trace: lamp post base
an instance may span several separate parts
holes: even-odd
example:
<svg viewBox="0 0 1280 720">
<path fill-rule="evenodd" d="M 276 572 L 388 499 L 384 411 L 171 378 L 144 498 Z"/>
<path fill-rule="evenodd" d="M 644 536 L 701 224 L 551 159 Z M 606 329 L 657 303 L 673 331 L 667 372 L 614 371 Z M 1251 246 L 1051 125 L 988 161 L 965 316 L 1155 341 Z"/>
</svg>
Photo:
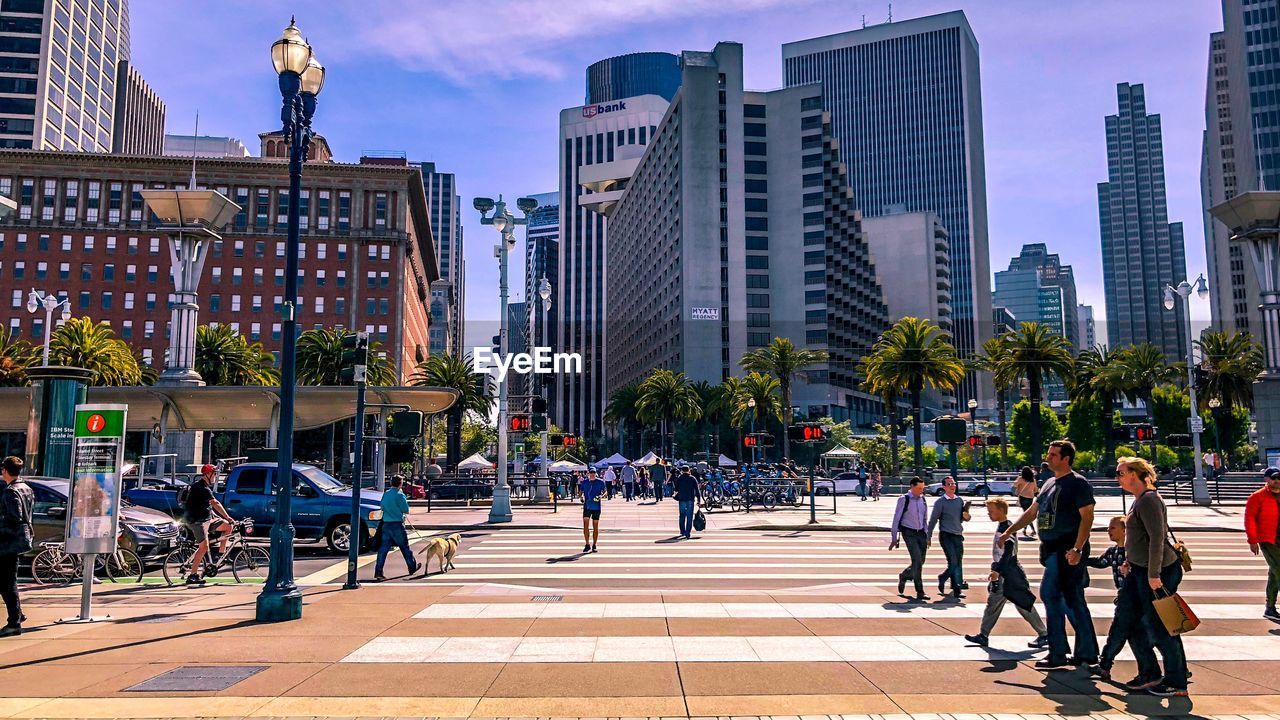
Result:
<svg viewBox="0 0 1280 720">
<path fill-rule="evenodd" d="M 508 485 L 502 484 L 495 486 L 490 513 L 488 518 L 488 522 L 493 523 L 504 523 L 512 521 L 512 508 L 510 498 L 510 489 Z"/>
<path fill-rule="evenodd" d="M 549 481 L 549 477 L 540 475 L 536 479 L 534 497 L 534 501 L 540 503 L 550 501 Z"/>
<path fill-rule="evenodd" d="M 279 622 L 300 619 L 302 615 L 302 593 L 295 587 L 287 591 L 265 591 L 257 596 L 255 617 L 258 622 Z"/>
</svg>

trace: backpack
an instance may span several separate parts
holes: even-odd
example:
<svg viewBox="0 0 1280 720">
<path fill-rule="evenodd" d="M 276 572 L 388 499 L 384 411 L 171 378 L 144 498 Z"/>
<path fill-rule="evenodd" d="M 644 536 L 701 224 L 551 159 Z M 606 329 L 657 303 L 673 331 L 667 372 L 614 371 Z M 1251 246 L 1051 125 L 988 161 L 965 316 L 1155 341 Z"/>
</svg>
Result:
<svg viewBox="0 0 1280 720">
<path fill-rule="evenodd" d="M 184 485 L 177 490 L 176 497 L 177 503 L 181 506 L 185 506 L 188 498 L 191 485 Z"/>
</svg>

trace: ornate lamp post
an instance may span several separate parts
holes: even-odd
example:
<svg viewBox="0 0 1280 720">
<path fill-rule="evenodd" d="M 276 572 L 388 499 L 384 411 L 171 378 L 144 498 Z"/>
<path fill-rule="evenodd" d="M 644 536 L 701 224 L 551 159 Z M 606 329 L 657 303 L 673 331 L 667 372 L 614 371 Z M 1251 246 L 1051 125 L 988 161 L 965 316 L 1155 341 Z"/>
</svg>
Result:
<svg viewBox="0 0 1280 720">
<path fill-rule="evenodd" d="M 1200 434 L 1203 430 L 1203 420 L 1198 414 L 1197 397 L 1195 383 L 1194 341 L 1190 313 L 1190 296 L 1194 286 L 1184 280 L 1176 287 L 1166 286 L 1163 303 L 1166 310 L 1173 311 L 1176 305 L 1175 297 L 1180 297 L 1183 303 L 1187 337 L 1187 366 L 1190 401 L 1190 429 L 1193 440 L 1193 456 L 1194 478 L 1192 487 L 1193 491 L 1193 502 L 1204 505 L 1211 504 L 1199 457 L 1201 450 Z M 1209 291 L 1203 273 L 1197 278 L 1195 289 L 1197 296 L 1202 300 L 1207 299 Z"/>
<path fill-rule="evenodd" d="M 492 225 L 500 234 L 501 240 L 494 253 L 499 259 L 500 283 L 500 320 L 499 353 L 505 356 L 509 349 L 508 306 L 508 257 L 515 244 L 515 227 L 528 223 L 528 213 L 537 208 L 537 201 L 526 197 L 517 199 L 517 205 L 525 217 L 515 218 L 508 210 L 500 195 L 496 203 L 491 198 L 478 197 L 473 200 L 473 206 L 481 215 L 481 224 Z M 507 439 L 508 389 L 505 379 L 499 386 L 497 461 L 497 475 L 490 515 L 488 521 L 492 523 L 512 521 L 510 489 L 507 479 Z M 487 215 L 492 210 L 493 216 Z"/>
<path fill-rule="evenodd" d="M 69 298 L 61 299 L 44 291 L 38 291 L 33 288 L 30 292 L 26 306 L 30 313 L 35 314 L 41 309 L 45 310 L 46 318 L 44 329 L 42 366 L 49 366 L 50 341 L 53 329 L 52 324 L 53 313 L 61 306 L 61 319 L 66 322 L 71 316 Z"/>
<path fill-rule="evenodd" d="M 1220 433 L 1221 417 L 1219 411 L 1222 405 L 1221 399 L 1217 397 L 1211 397 L 1208 402 L 1211 415 L 1214 420 L 1215 455 L 1221 465 L 1225 468 L 1225 458 L 1221 444 Z M 1216 462 L 1211 472 L 1216 477 L 1218 465 Z"/>
<path fill-rule="evenodd" d="M 540 436 L 540 457 L 539 470 L 540 482 L 536 484 L 535 500 L 539 502 L 549 500 L 549 476 L 547 447 L 548 441 L 548 431 L 545 426 Z M 539 282 L 537 293 L 541 301 L 542 315 L 542 331 L 541 336 L 544 343 L 548 341 L 548 315 L 551 305 L 552 289 L 548 279 L 544 275 Z M 538 374 L 539 394 L 543 394 L 547 385 L 542 376 Z"/>
<path fill-rule="evenodd" d="M 271 561 L 265 585 L 257 600 L 256 613 L 258 621 L 275 621 L 301 618 L 302 598 L 293 578 L 293 544 L 295 535 L 291 512 L 294 401 L 296 377 L 297 282 L 299 246 L 299 199 L 302 171 L 312 137 L 311 121 L 324 80 L 324 68 L 314 58 L 311 47 L 304 39 L 291 17 L 291 23 L 270 49 L 283 101 L 281 115 L 284 136 L 289 142 L 289 167 L 290 190 L 288 208 L 284 301 L 281 308 L 282 320 L 281 380 L 279 399 L 278 460 L 275 481 L 277 490 L 276 517 L 271 532 Z M 360 542 L 362 535 L 359 519 L 352 519 L 351 542 Z"/>
</svg>

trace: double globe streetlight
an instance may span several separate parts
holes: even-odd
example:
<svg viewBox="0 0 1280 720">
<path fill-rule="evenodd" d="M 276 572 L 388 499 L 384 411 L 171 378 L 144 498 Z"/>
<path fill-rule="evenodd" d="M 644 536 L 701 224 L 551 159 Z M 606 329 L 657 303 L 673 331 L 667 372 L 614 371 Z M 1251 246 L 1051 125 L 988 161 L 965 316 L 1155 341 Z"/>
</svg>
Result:
<svg viewBox="0 0 1280 720">
<path fill-rule="evenodd" d="M 281 308 L 282 323 L 281 378 L 279 398 L 278 457 L 275 483 L 277 492 L 275 521 L 271 531 L 271 560 L 265 585 L 257 600 L 256 614 L 258 621 L 275 621 L 301 618 L 302 597 L 293 578 L 293 544 L 295 535 L 291 511 L 294 410 L 296 375 L 297 280 L 300 239 L 299 221 L 300 209 L 299 201 L 302 171 L 312 137 L 311 120 L 316 108 L 316 98 L 324 85 L 325 71 L 291 17 L 291 23 L 271 48 L 271 59 L 278 76 L 282 102 L 281 118 L 284 137 L 288 143 L 290 188 L 288 207 L 284 301 Z M 349 542 L 357 543 L 363 540 L 360 518 L 352 518 Z"/>
<path fill-rule="evenodd" d="M 548 429 L 544 421 L 544 428 L 540 435 L 540 450 L 539 479 L 534 496 L 534 500 L 539 502 L 549 500 L 549 485 L 548 450 L 547 446 L 549 437 Z M 539 282 L 537 292 L 541 301 L 542 317 L 542 330 L 541 337 L 543 343 L 549 343 L 547 319 L 551 305 L 552 287 L 545 274 Z M 539 374 L 538 379 L 539 395 L 546 401 L 546 383 Z"/>
<path fill-rule="evenodd" d="M 64 322 L 71 317 L 70 303 L 69 298 L 61 299 L 54 295 L 32 289 L 29 294 L 26 306 L 30 313 L 35 314 L 41 309 L 45 310 L 46 317 L 43 335 L 43 366 L 49 366 L 50 342 L 52 331 L 53 314 L 60 307 L 62 308 L 60 317 Z"/>
<path fill-rule="evenodd" d="M 1166 310 L 1173 311 L 1177 303 L 1176 298 L 1181 298 L 1183 303 L 1187 338 L 1187 365 L 1190 408 L 1190 429 L 1193 440 L 1193 456 L 1194 478 L 1192 488 L 1193 502 L 1207 506 L 1210 501 L 1200 459 L 1201 449 L 1200 434 L 1203 430 L 1203 420 L 1198 414 L 1197 397 L 1195 383 L 1194 342 L 1190 312 L 1190 296 L 1193 290 L 1193 285 L 1184 279 L 1177 287 L 1165 286 L 1163 305 Z M 1204 275 L 1200 274 L 1195 283 L 1194 289 L 1199 299 L 1204 300 L 1208 298 L 1209 290 Z"/>
</svg>

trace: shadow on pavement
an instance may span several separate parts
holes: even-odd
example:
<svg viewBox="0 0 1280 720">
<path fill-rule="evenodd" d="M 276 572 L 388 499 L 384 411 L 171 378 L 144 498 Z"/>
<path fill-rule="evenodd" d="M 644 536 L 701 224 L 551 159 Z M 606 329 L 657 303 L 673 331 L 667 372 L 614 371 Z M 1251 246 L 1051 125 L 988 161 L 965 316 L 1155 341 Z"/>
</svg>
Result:
<svg viewBox="0 0 1280 720">
<path fill-rule="evenodd" d="M 253 620 L 243 620 L 211 628 L 207 628 L 156 638 L 135 640 L 99 648 L 44 658 L 25 662 L 0 665 L 0 670 L 24 667 L 84 657 L 91 657 L 96 654 L 109 651 L 143 647 L 158 642 L 165 642 L 177 639 L 213 634 L 235 629 L 263 624 Z"/>
</svg>

